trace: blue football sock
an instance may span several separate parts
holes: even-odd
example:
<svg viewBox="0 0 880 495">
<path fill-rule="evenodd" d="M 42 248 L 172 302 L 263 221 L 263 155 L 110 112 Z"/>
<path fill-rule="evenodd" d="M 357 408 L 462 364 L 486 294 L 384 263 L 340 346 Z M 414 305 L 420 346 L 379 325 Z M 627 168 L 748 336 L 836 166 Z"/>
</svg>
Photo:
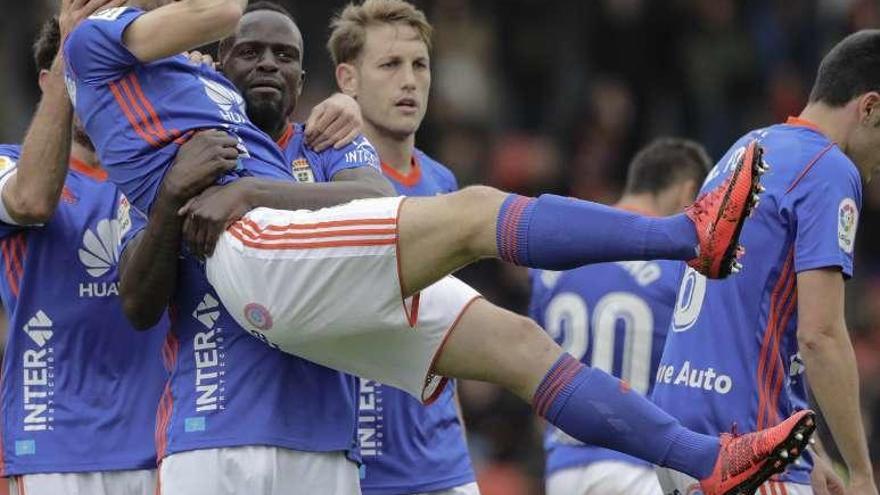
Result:
<svg viewBox="0 0 880 495">
<path fill-rule="evenodd" d="M 700 479 L 708 477 L 713 470 L 720 448 L 718 437 L 699 434 L 685 428 L 674 418 L 637 392 L 631 391 L 627 384 L 597 369 L 585 366 L 568 354 L 563 354 L 547 374 L 535 394 L 533 404 L 537 413 L 569 435 L 585 443 L 615 450 L 637 457 L 657 465 L 670 468 Z"/>
<path fill-rule="evenodd" d="M 511 194 L 505 201 L 499 214 L 496 239 L 500 258 L 506 261 L 535 268 L 558 270 L 570 269 L 587 264 L 610 261 L 665 259 L 689 260 L 695 257 L 698 241 L 694 224 L 684 214 L 663 218 L 647 217 L 595 203 L 550 195 L 543 195 L 536 199 Z"/>
</svg>

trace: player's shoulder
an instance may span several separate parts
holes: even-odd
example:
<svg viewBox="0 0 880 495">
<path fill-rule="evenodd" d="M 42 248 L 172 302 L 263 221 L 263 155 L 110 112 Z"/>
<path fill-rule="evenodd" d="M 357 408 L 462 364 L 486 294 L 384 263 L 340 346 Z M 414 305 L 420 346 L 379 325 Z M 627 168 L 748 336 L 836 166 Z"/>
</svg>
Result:
<svg viewBox="0 0 880 495">
<path fill-rule="evenodd" d="M 423 172 L 433 173 L 440 178 L 443 183 L 447 184 L 454 189 L 457 189 L 458 185 L 457 179 L 454 173 L 446 166 L 421 150 L 417 148 L 414 151 L 415 156 Z"/>
<path fill-rule="evenodd" d="M 76 43 L 116 23 L 123 22 L 128 22 L 144 14 L 146 12 L 140 8 L 129 6 L 120 6 L 106 9 L 96 12 L 81 22 L 71 33 L 67 43 Z"/>
</svg>

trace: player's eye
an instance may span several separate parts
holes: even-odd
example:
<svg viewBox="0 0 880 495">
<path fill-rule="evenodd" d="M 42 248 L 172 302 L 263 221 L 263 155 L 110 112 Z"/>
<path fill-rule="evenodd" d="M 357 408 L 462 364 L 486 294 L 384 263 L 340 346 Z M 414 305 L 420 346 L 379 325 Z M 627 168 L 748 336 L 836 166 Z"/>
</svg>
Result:
<svg viewBox="0 0 880 495">
<path fill-rule="evenodd" d="M 280 52 L 276 52 L 276 57 L 280 60 L 285 62 L 289 62 L 294 60 L 295 56 L 291 53 L 286 51 L 278 51 Z"/>
<path fill-rule="evenodd" d="M 394 68 L 398 66 L 399 66 L 399 62 L 395 60 L 393 61 L 389 61 L 384 63 L 379 66 L 382 68 Z"/>
<path fill-rule="evenodd" d="M 239 51 L 239 56 L 246 58 L 255 58 L 257 55 L 257 51 L 253 48 L 244 48 Z"/>
</svg>

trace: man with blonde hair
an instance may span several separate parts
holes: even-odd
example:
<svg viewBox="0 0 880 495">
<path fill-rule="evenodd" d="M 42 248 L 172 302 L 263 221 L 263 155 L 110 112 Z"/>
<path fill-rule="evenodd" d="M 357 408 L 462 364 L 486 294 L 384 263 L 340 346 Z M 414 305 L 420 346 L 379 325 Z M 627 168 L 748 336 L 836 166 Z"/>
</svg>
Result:
<svg viewBox="0 0 880 495">
<path fill-rule="evenodd" d="M 393 21 L 374 22 L 373 19 L 419 19 L 413 26 L 422 38 L 430 41 L 430 26 L 411 5 L 403 3 L 368 3 L 350 7 L 334 20 L 328 48 L 334 60 L 360 58 L 383 61 L 363 66 L 357 89 L 352 87 L 355 76 L 350 66 L 340 65 L 336 75 L 339 89 L 357 97 L 364 120 L 364 133 L 377 150 L 383 172 L 402 196 L 431 196 L 458 191 L 457 181 L 451 171 L 415 147 L 416 134 L 426 113 L 431 80 L 425 43 L 400 40 Z M 361 380 L 360 393 L 359 429 L 364 467 L 361 485 L 364 495 L 430 494 L 435 495 L 477 495 L 479 491 L 471 464 L 456 401 L 454 381 L 448 386 L 434 404 L 427 406 L 398 389 L 370 380 Z"/>
<path fill-rule="evenodd" d="M 319 364 L 395 386 L 427 402 L 438 397 L 448 376 L 497 382 L 533 405 L 539 414 L 578 440 L 618 450 L 699 478 L 706 495 L 733 494 L 761 482 L 790 464 L 804 448 L 815 426 L 813 413 L 803 410 L 775 427 L 742 437 L 701 435 L 689 430 L 607 373 L 585 366 L 567 354 L 533 322 L 495 307 L 449 273 L 484 257 L 493 257 L 537 268 L 562 269 L 603 261 L 656 258 L 685 260 L 710 277 L 724 277 L 739 270 L 737 235 L 756 202 L 763 165 L 760 148 L 753 144 L 723 176 L 721 183 L 679 216 L 651 219 L 593 203 L 549 195 L 531 199 L 485 187 L 471 187 L 448 195 L 426 198 L 376 198 L 315 211 L 299 190 L 276 144 L 247 119 L 242 98 L 226 78 L 208 68 L 194 66 L 176 54 L 228 35 L 238 24 L 247 0 L 131 0 L 130 6 L 97 13 L 71 34 L 66 43 L 68 86 L 77 111 L 113 179 L 140 210 L 149 213 L 179 147 L 195 129 L 222 129 L 235 137 L 212 167 L 182 165 L 204 193 L 179 212 L 198 224 L 199 218 L 224 216 L 230 228 L 200 243 L 207 276 L 223 305 L 243 328 L 266 343 Z M 357 97 L 359 72 L 366 63 L 392 70 L 393 63 L 360 59 L 338 61 L 354 75 L 348 89 Z M 408 22 L 396 23 L 402 41 L 426 42 Z M 351 159 L 374 152 L 367 141 L 350 155 Z M 412 107 L 412 103 L 401 99 L 394 108 Z"/>
</svg>

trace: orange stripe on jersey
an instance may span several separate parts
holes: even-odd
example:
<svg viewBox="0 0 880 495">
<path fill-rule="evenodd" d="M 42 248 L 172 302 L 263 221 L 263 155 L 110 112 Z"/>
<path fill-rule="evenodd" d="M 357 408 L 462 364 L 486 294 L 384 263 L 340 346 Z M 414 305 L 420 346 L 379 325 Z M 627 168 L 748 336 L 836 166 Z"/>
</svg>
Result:
<svg viewBox="0 0 880 495">
<path fill-rule="evenodd" d="M 824 148 L 806 165 L 804 169 L 797 177 L 790 187 L 786 190 L 786 194 L 790 193 L 801 181 L 806 175 L 814 166 L 822 156 L 823 156 L 835 146 L 835 144 L 831 143 Z"/>
<path fill-rule="evenodd" d="M 357 239 L 337 241 L 313 242 L 299 242 L 277 243 L 264 241 L 247 239 L 242 233 L 241 229 L 234 226 L 227 231 L 240 241 L 244 246 L 257 249 L 270 250 L 294 250 L 315 249 L 349 247 L 367 247 L 374 246 L 395 245 L 397 241 L 396 237 L 383 239 Z"/>
<path fill-rule="evenodd" d="M 122 111 L 137 134 L 148 143 L 152 146 L 157 148 L 161 146 L 152 136 L 144 131 L 135 117 L 116 83 L 112 82 L 108 85 Z"/>
<path fill-rule="evenodd" d="M 133 72 L 128 77 L 129 82 L 132 84 L 134 90 L 140 101 L 151 117 L 153 124 L 157 129 L 161 138 L 165 142 L 172 141 L 180 137 L 180 131 L 174 130 L 170 132 L 164 127 L 155 109 L 149 100 L 145 95 L 137 77 Z"/>
<path fill-rule="evenodd" d="M 777 301 L 772 320 L 766 330 L 765 340 L 768 344 L 766 348 L 762 348 L 761 356 L 765 364 L 764 374 L 760 375 L 763 379 L 760 388 L 763 392 L 763 407 L 759 408 L 759 416 L 758 421 L 759 429 L 774 425 L 773 419 L 777 416 L 773 408 L 773 390 L 775 383 L 781 376 L 783 367 L 778 354 L 779 344 L 784 327 L 780 325 L 790 307 L 787 303 L 794 286 L 794 272 L 790 270 L 785 279 L 785 287 Z M 769 343 L 766 339 L 769 335 Z"/>
<path fill-rule="evenodd" d="M 262 227 L 245 216 L 239 221 L 259 232 L 265 231 L 284 232 L 290 230 L 313 230 L 339 227 L 362 226 L 368 226 L 397 225 L 397 218 L 368 219 L 362 219 L 331 221 L 322 222 L 310 224 L 298 224 L 292 223 L 285 225 L 276 225 L 272 224 Z"/>
<path fill-rule="evenodd" d="M 762 430 L 765 426 L 763 418 L 768 399 L 770 378 L 767 367 L 772 356 L 768 355 L 772 348 L 772 341 L 780 308 L 780 297 L 786 287 L 792 272 L 793 256 L 793 248 L 787 257 L 771 295 L 770 307 L 761 347 L 757 372 L 757 381 L 759 385 L 759 397 L 757 427 Z"/>
<path fill-rule="evenodd" d="M 167 136 L 162 135 L 160 131 L 150 120 L 143 106 L 143 102 L 136 96 L 133 89 L 127 79 L 119 80 L 123 92 L 126 97 L 130 105 L 138 115 L 139 121 L 145 130 L 155 139 L 161 144 L 168 141 Z"/>
<path fill-rule="evenodd" d="M 4 239 L 0 244 L 0 249 L 2 249 L 2 255 L 4 260 L 5 272 L 10 289 L 14 296 L 18 297 L 18 289 L 12 269 L 12 264 L 11 255 L 9 251 L 9 239 Z"/>
<path fill-rule="evenodd" d="M 785 374 L 785 363 L 777 359 L 779 365 L 769 397 L 768 418 L 768 425 L 775 425 L 781 422 L 778 410 L 778 402 Z M 792 275 L 790 284 L 792 293 L 788 304 L 783 312 L 782 317 L 777 330 L 777 335 L 773 355 L 778 357 L 778 350 L 781 339 L 785 332 L 789 322 L 796 309 L 797 305 L 796 276 Z"/>
</svg>

